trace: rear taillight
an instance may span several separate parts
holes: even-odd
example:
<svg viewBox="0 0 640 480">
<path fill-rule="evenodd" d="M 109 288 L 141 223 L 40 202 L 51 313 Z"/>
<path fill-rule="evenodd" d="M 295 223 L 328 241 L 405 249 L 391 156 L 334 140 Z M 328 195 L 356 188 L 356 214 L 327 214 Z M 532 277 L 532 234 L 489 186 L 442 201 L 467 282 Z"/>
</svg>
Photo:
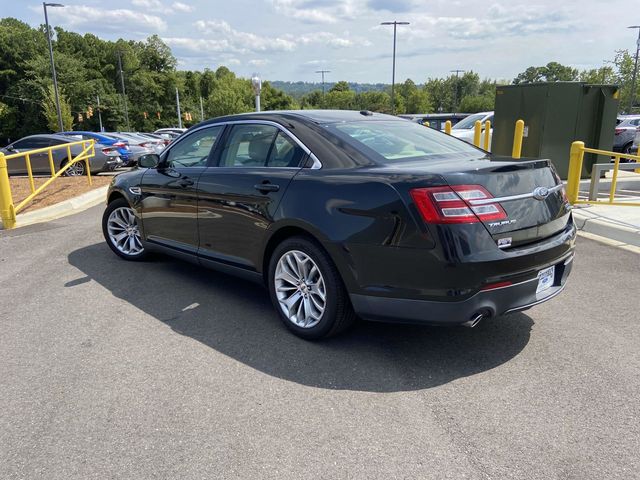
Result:
<svg viewBox="0 0 640 480">
<path fill-rule="evenodd" d="M 485 203 L 481 205 L 472 205 L 471 202 L 475 200 L 484 200 L 494 198 L 483 186 L 475 185 L 456 185 L 448 186 L 412 189 L 410 193 L 424 221 L 428 223 L 450 224 L 454 223 L 475 223 L 481 221 L 492 221 L 506 219 L 507 215 L 502 207 L 497 203 Z"/>
<path fill-rule="evenodd" d="M 624 132 L 626 130 L 622 128 L 616 128 L 615 131 L 615 135 L 618 135 Z"/>
<path fill-rule="evenodd" d="M 104 147 L 106 148 L 102 148 L 102 153 L 107 154 L 112 153 L 114 150 L 114 148 L 110 147 Z"/>
<path fill-rule="evenodd" d="M 126 147 L 126 144 L 123 142 L 116 142 L 112 144 L 112 145 L 117 148 L 121 148 Z"/>
<path fill-rule="evenodd" d="M 139 146 L 147 148 L 147 146 L 148 148 L 150 144 L 147 142 L 142 142 L 144 143 L 140 143 Z"/>
</svg>

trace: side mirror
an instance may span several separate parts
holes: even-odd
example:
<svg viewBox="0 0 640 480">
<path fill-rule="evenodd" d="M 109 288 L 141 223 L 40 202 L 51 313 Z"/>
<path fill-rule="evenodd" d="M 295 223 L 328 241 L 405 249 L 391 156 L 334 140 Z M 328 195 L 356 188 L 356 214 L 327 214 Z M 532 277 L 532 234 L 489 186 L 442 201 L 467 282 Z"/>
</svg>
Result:
<svg viewBox="0 0 640 480">
<path fill-rule="evenodd" d="M 139 157 L 138 161 L 138 165 L 143 168 L 155 168 L 159 165 L 160 161 L 159 155 L 155 154 L 146 154 Z"/>
</svg>

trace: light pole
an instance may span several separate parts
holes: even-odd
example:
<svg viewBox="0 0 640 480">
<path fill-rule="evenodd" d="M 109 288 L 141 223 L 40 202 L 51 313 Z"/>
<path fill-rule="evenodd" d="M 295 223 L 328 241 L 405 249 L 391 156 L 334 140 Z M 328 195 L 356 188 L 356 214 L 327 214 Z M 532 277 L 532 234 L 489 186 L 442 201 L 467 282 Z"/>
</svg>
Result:
<svg viewBox="0 0 640 480">
<path fill-rule="evenodd" d="M 52 73 L 56 106 L 57 112 L 59 130 L 61 133 L 64 129 L 62 118 L 59 96 L 55 66 L 51 38 L 51 33 L 48 20 L 47 7 L 64 7 L 63 4 L 43 2 L 43 6 L 46 26 L 46 32 L 48 43 Z"/>
<path fill-rule="evenodd" d="M 121 51 L 117 51 L 118 59 L 119 70 L 121 82 L 121 86 L 124 104 L 125 116 L 127 127 L 127 131 L 131 131 L 130 126 L 128 112 L 127 100 L 124 81 L 124 76 L 122 66 L 121 55 Z"/>
<path fill-rule="evenodd" d="M 254 91 L 255 97 L 255 112 L 261 112 L 260 102 L 261 84 L 261 79 L 257 73 L 254 73 L 251 78 L 251 83 Z"/>
<path fill-rule="evenodd" d="M 181 113 L 180 102 L 178 89 L 177 86 L 175 90 L 176 94 L 176 105 L 177 111 L 176 109 L 178 120 L 178 124 L 179 128 L 183 128 Z"/>
<path fill-rule="evenodd" d="M 631 115 L 635 99 L 635 90 L 637 73 L 638 63 L 638 58 L 640 50 L 640 25 L 628 26 L 628 28 L 633 29 L 638 29 L 638 37 L 636 45 L 637 45 L 635 57 L 635 61 L 633 74 L 632 79 L 630 100 L 629 107 L 629 113 Z"/>
<path fill-rule="evenodd" d="M 449 71 L 456 74 L 456 82 L 454 88 L 454 103 L 453 108 L 455 114 L 457 111 L 457 105 L 458 89 L 459 85 L 458 80 L 459 73 L 464 73 L 465 71 L 460 69 L 457 69 Z"/>
<path fill-rule="evenodd" d="M 395 114 L 395 100 L 394 93 L 395 79 L 396 45 L 396 35 L 397 25 L 409 25 L 409 22 L 402 22 L 394 21 L 392 22 L 383 22 L 379 25 L 393 25 L 393 55 L 392 78 L 391 101 L 391 106 L 392 114 Z"/>
<path fill-rule="evenodd" d="M 327 70 L 319 70 L 314 73 L 319 73 L 321 74 L 322 88 L 322 100 L 323 106 L 324 108 L 325 88 L 325 73 L 331 73 L 331 71 Z"/>
</svg>

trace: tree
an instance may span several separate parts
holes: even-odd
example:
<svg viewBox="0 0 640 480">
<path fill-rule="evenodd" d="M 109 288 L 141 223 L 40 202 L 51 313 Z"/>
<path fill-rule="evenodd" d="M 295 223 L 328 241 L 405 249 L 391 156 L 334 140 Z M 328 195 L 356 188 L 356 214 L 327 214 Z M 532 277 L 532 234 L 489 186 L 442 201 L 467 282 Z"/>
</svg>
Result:
<svg viewBox="0 0 640 480">
<path fill-rule="evenodd" d="M 536 67 L 530 67 L 516 77 L 513 81 L 514 84 L 526 83 L 547 82 L 570 81 L 575 81 L 579 79 L 579 71 L 571 67 L 562 65 L 557 62 L 549 62 L 546 66 Z"/>
<path fill-rule="evenodd" d="M 59 131 L 59 126 L 58 122 L 57 109 L 55 97 L 55 91 L 53 85 L 49 85 L 44 92 L 44 98 L 42 102 L 42 110 L 48 126 L 51 131 L 55 132 Z M 73 116 L 71 112 L 71 107 L 66 96 L 60 90 L 59 95 L 59 100 L 61 112 L 63 128 L 66 131 L 72 130 L 73 124 Z"/>
</svg>

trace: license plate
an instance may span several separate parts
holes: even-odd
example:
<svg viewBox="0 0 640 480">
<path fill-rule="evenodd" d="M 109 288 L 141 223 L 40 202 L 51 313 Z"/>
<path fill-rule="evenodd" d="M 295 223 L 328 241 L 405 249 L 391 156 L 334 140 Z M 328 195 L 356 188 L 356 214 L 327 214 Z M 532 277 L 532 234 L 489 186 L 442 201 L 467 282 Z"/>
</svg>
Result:
<svg viewBox="0 0 640 480">
<path fill-rule="evenodd" d="M 554 282 L 555 272 L 555 267 L 553 266 L 540 271 L 538 274 L 538 284 L 537 288 L 536 293 L 542 292 L 548 289 L 552 286 Z"/>
</svg>

